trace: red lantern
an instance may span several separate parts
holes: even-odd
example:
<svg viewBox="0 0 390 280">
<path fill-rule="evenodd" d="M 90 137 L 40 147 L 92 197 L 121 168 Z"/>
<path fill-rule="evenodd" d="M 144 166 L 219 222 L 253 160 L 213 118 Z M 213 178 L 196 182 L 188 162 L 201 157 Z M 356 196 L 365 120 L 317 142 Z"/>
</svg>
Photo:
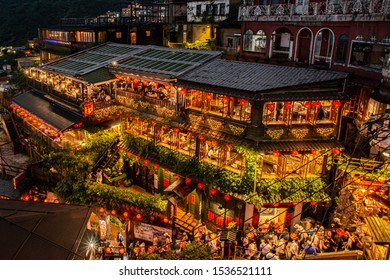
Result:
<svg viewBox="0 0 390 280">
<path fill-rule="evenodd" d="M 149 175 L 152 176 L 153 174 L 153 172 L 151 171 L 149 171 Z"/>
<path fill-rule="evenodd" d="M 241 99 L 240 101 L 240 105 L 243 106 L 245 106 L 247 102 L 245 99 Z"/>
<path fill-rule="evenodd" d="M 112 250 L 110 247 L 107 247 L 105 250 L 106 254 L 111 254 Z"/>
<path fill-rule="evenodd" d="M 174 174 L 173 176 L 174 178 L 178 178 L 180 176 L 178 174 Z"/>
<path fill-rule="evenodd" d="M 190 136 L 193 134 L 189 131 L 188 133 L 187 131 L 187 135 Z"/>
<path fill-rule="evenodd" d="M 168 218 L 164 218 L 163 221 L 165 223 L 169 223 L 169 219 Z"/>
<path fill-rule="evenodd" d="M 198 137 L 200 141 L 203 141 L 204 139 L 205 138 L 201 135 L 198 136 Z"/>
<path fill-rule="evenodd" d="M 342 237 L 342 235 L 343 237 L 345 233 L 343 229 L 339 228 L 338 227 L 335 231 L 337 235 Z"/>
<path fill-rule="evenodd" d="M 333 105 L 338 108 L 339 107 L 341 106 L 341 102 L 338 100 L 334 101 L 333 100 Z"/>
<path fill-rule="evenodd" d="M 317 153 L 317 151 L 315 150 L 311 150 L 311 154 L 314 155 L 318 154 Z"/>
<path fill-rule="evenodd" d="M 123 255 L 125 251 L 122 247 L 119 251 L 120 255 Z"/>
<path fill-rule="evenodd" d="M 112 215 L 116 215 L 117 213 L 117 211 L 116 210 L 112 210 L 111 213 Z"/>
<path fill-rule="evenodd" d="M 119 148 L 118 152 L 119 150 L 119 153 L 121 153 L 125 150 L 123 148 Z"/>
<path fill-rule="evenodd" d="M 339 155 L 341 153 L 339 149 L 333 149 L 332 152 L 334 155 Z"/>
<path fill-rule="evenodd" d="M 166 174 L 170 171 L 168 169 L 164 169 L 163 173 L 164 172 Z"/>
<path fill-rule="evenodd" d="M 172 130 L 176 133 L 180 132 L 180 129 L 179 128 L 175 128 Z"/>
<path fill-rule="evenodd" d="M 291 109 L 292 107 L 292 103 L 290 102 L 285 102 L 284 105 L 286 109 Z"/>
<path fill-rule="evenodd" d="M 138 161 L 142 158 L 140 156 L 136 156 L 136 161 Z"/>
<path fill-rule="evenodd" d="M 224 103 L 225 102 L 229 102 L 230 98 L 226 96 L 223 98 Z"/>
<path fill-rule="evenodd" d="M 269 110 L 274 110 L 275 108 L 275 104 L 273 103 L 269 103 L 268 102 L 267 107 Z"/>
<path fill-rule="evenodd" d="M 157 170 L 159 167 L 159 165 L 158 164 L 154 164 L 153 168 L 155 169 L 153 170 Z"/>
<path fill-rule="evenodd" d="M 198 183 L 197 187 L 199 188 L 197 189 L 201 189 L 200 190 L 204 188 L 204 184 L 202 183 Z"/>
<path fill-rule="evenodd" d="M 317 202 L 313 202 L 315 201 L 311 202 L 310 201 L 310 205 L 314 207 L 315 206 L 317 205 Z"/>
<path fill-rule="evenodd" d="M 129 157 L 133 154 L 131 152 L 127 152 L 127 156 Z"/>
<path fill-rule="evenodd" d="M 148 247 L 148 252 L 151 253 L 155 252 L 154 251 L 154 248 L 151 246 Z"/>
<path fill-rule="evenodd" d="M 187 178 L 186 177 L 185 182 L 187 185 L 191 183 L 192 179 L 191 181 L 191 178 Z"/>
<path fill-rule="evenodd" d="M 210 94 L 208 94 L 206 98 L 209 100 L 213 99 L 212 98 L 212 95 Z"/>
<path fill-rule="evenodd" d="M 273 155 L 278 157 L 279 155 L 280 157 L 280 152 L 279 151 L 275 151 L 274 150 Z"/>
<path fill-rule="evenodd" d="M 225 201 L 229 201 L 231 198 L 231 196 L 227 194 L 225 194 L 224 197 Z"/>
<path fill-rule="evenodd" d="M 319 101 L 315 101 L 314 103 L 314 107 L 319 108 L 321 106 L 321 102 Z"/>
<path fill-rule="evenodd" d="M 275 207 L 279 207 L 280 205 L 280 203 L 276 203 L 272 205 Z"/>
<path fill-rule="evenodd" d="M 140 213 L 136 215 L 136 219 L 139 220 L 143 219 L 142 218 L 142 215 Z"/>
<path fill-rule="evenodd" d="M 211 196 L 212 195 L 215 195 L 217 192 L 218 191 L 214 188 L 213 187 L 210 191 Z"/>
<path fill-rule="evenodd" d="M 105 209 L 103 208 L 99 208 L 98 212 L 99 210 L 99 213 L 104 213 L 105 211 Z"/>
<path fill-rule="evenodd" d="M 126 210 L 122 215 L 123 215 L 124 218 L 128 218 L 129 214 Z"/>
<path fill-rule="evenodd" d="M 154 215 L 153 217 L 152 215 L 150 218 L 150 221 L 154 221 L 155 219 Z"/>
<path fill-rule="evenodd" d="M 305 102 L 304 106 L 308 109 L 310 109 L 312 107 L 312 103 L 310 101 L 306 101 L 308 102 Z"/>
<path fill-rule="evenodd" d="M 148 165 L 149 164 L 149 160 L 145 159 L 147 160 L 144 160 L 144 165 Z"/>
<path fill-rule="evenodd" d="M 36 202 L 39 200 L 38 197 L 34 197 L 33 201 Z"/>
<path fill-rule="evenodd" d="M 136 255 L 137 254 L 139 253 L 139 247 L 135 247 L 133 251 Z"/>
<path fill-rule="evenodd" d="M 9 106 L 10 109 L 14 108 L 14 106 L 15 105 L 11 104 Z"/>
<path fill-rule="evenodd" d="M 294 150 L 290 153 L 295 156 L 299 154 L 300 153 L 296 150 Z"/>
</svg>

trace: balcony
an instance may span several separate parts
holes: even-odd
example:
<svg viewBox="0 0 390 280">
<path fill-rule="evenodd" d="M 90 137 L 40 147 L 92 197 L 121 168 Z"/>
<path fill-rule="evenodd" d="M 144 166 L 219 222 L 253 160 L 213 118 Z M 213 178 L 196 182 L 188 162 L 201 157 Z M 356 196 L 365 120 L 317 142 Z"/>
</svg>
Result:
<svg viewBox="0 0 390 280">
<path fill-rule="evenodd" d="M 321 21 L 380 21 L 387 20 L 390 13 L 390 4 L 387 0 L 373 1 L 351 0 L 353 1 L 338 1 L 338 3 L 329 3 L 325 1 L 321 3 L 310 3 L 306 5 L 285 4 L 275 5 L 241 6 L 239 9 L 238 21 L 245 21 Z"/>
</svg>

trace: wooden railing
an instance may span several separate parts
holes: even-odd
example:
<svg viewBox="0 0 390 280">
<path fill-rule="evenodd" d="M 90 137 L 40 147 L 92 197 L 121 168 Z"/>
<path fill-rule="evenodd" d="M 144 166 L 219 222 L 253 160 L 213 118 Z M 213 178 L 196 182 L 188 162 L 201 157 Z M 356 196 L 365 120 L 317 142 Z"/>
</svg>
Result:
<svg viewBox="0 0 390 280">
<path fill-rule="evenodd" d="M 146 102 L 150 104 L 155 105 L 172 110 L 176 110 L 176 104 L 175 104 L 170 101 L 166 100 L 162 100 L 151 97 L 145 96 L 139 94 L 124 90 L 116 89 L 116 95 L 120 95 L 138 102 L 139 101 Z"/>
</svg>

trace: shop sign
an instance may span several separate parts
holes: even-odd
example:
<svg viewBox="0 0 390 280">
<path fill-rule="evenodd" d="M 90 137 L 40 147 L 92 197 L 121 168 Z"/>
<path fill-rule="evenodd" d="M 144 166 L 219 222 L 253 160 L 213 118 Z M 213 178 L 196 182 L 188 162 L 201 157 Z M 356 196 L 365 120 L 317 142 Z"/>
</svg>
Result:
<svg viewBox="0 0 390 280">
<path fill-rule="evenodd" d="M 164 244 L 165 240 L 164 233 L 168 233 L 171 237 L 172 235 L 172 230 L 166 228 L 160 227 L 153 225 L 139 222 L 135 222 L 134 231 L 134 236 L 136 239 L 140 239 L 148 241 L 153 242 L 153 234 L 157 234 L 159 241 Z"/>
<path fill-rule="evenodd" d="M 94 114 L 94 104 L 93 102 L 89 102 L 83 105 L 83 116 L 85 117 L 90 116 Z"/>
<path fill-rule="evenodd" d="M 22 183 L 25 178 L 26 173 L 24 171 L 15 176 L 12 180 L 14 189 L 15 189 Z"/>
</svg>

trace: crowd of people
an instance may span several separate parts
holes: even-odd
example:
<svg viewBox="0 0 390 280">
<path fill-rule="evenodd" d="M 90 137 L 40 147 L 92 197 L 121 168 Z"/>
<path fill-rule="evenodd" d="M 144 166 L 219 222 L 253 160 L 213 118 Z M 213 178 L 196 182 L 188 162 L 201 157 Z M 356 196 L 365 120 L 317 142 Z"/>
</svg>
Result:
<svg viewBox="0 0 390 280">
<path fill-rule="evenodd" d="M 329 229 L 325 229 L 318 221 L 305 228 L 300 224 L 295 224 L 290 232 L 286 227 L 280 233 L 275 227 L 270 227 L 267 232 L 260 232 L 250 224 L 245 231 L 246 232 L 237 243 L 237 248 L 242 251 L 235 253 L 249 259 L 254 259 L 273 260 L 278 259 L 282 260 L 291 259 L 303 259 L 308 255 L 316 255 L 322 253 L 338 252 L 346 250 L 363 250 L 370 247 L 372 242 L 370 234 L 363 231 L 362 227 L 358 225 L 350 228 L 342 228 L 339 218 L 335 218 Z"/>
</svg>

